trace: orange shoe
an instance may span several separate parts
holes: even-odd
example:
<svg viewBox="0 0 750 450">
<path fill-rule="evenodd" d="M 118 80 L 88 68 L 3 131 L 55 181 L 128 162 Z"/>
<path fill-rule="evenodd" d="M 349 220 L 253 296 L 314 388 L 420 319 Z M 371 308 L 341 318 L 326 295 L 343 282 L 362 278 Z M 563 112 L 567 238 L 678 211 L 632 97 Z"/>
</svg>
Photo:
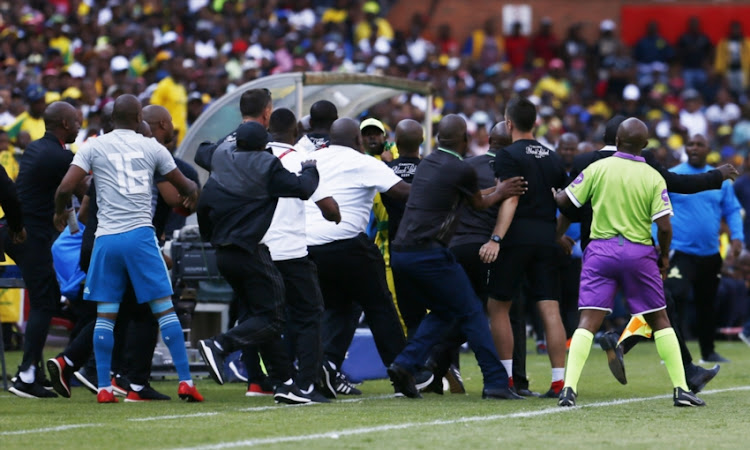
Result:
<svg viewBox="0 0 750 450">
<path fill-rule="evenodd" d="M 188 402 L 203 402 L 204 400 L 203 396 L 200 394 L 195 386 L 189 386 L 187 382 L 181 381 L 178 390 L 178 394 L 179 398 Z"/>
<path fill-rule="evenodd" d="M 112 391 L 109 391 L 105 389 L 100 389 L 97 395 L 97 402 L 100 403 L 118 403 L 118 399 L 117 399 Z"/>
</svg>

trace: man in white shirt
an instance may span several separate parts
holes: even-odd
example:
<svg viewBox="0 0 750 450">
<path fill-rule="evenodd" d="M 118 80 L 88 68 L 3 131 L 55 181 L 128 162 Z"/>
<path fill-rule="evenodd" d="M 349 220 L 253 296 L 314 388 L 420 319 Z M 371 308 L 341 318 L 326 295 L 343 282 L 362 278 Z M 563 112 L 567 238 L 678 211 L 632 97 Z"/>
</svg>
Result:
<svg viewBox="0 0 750 450">
<path fill-rule="evenodd" d="M 268 246 L 274 264 L 279 270 L 284 280 L 287 309 L 287 329 L 286 338 L 298 362 L 298 372 L 295 380 L 304 395 L 314 402 L 328 402 L 327 398 L 313 388 L 319 381 L 320 368 L 323 356 L 321 338 L 322 313 L 324 308 L 323 299 L 318 282 L 315 265 L 308 259 L 308 254 L 305 229 L 305 202 L 295 198 L 280 198 L 270 226 L 262 241 Z M 273 112 L 269 121 L 269 131 L 273 140 L 268 145 L 287 170 L 296 174 L 300 171 L 303 158 L 292 145 L 297 139 L 297 121 L 293 112 L 284 107 Z M 337 202 L 320 186 L 309 199 L 320 209 L 313 213 L 338 224 L 341 218 Z"/>
<path fill-rule="evenodd" d="M 701 94 L 694 89 L 688 89 L 683 92 L 682 97 L 684 103 L 684 107 L 679 114 L 680 125 L 686 128 L 688 132 L 688 136 L 693 136 L 697 134 L 707 135 L 708 131 L 708 122 L 702 108 Z"/>
<path fill-rule="evenodd" d="M 330 129 L 330 145 L 307 155 L 316 159 L 322 178 L 320 188 L 336 199 L 340 207 L 342 220 L 338 225 L 323 219 L 312 202 L 306 202 L 307 245 L 310 257 L 316 265 L 327 314 L 330 319 L 347 321 L 351 320 L 354 301 L 360 305 L 366 316 L 382 361 L 388 366 L 405 346 L 405 339 L 385 277 L 385 265 L 381 253 L 365 233 L 376 192 L 380 192 L 398 199 L 406 199 L 411 187 L 380 161 L 360 153 L 361 139 L 358 123 L 346 117 L 335 121 Z M 353 333 L 333 333 L 338 327 L 327 322 L 323 330 L 324 360 L 323 392 L 332 397 L 338 394 L 353 394 L 352 388 L 341 377 L 339 371 Z"/>
<path fill-rule="evenodd" d="M 716 103 L 708 107 L 705 114 L 706 118 L 711 124 L 716 126 L 723 125 L 732 125 L 741 118 L 741 111 L 738 105 L 732 102 L 731 95 L 727 89 L 722 88 L 717 92 L 716 99 Z"/>
</svg>

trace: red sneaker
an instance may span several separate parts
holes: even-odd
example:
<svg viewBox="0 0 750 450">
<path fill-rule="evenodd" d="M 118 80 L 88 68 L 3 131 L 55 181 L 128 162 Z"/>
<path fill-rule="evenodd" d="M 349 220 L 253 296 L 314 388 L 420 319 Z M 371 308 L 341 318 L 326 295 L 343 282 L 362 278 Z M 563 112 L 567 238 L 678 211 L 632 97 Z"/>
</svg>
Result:
<svg viewBox="0 0 750 450">
<path fill-rule="evenodd" d="M 188 402 L 203 402 L 204 400 L 203 396 L 200 394 L 195 386 L 189 386 L 187 382 L 181 381 L 178 390 L 178 394 L 179 398 Z"/>
<path fill-rule="evenodd" d="M 274 392 L 265 390 L 263 388 L 260 384 L 256 383 L 250 383 L 247 391 L 245 395 L 249 397 L 266 396 L 270 396 L 274 394 Z"/>
<path fill-rule="evenodd" d="M 113 392 L 111 392 L 105 389 L 100 389 L 97 395 L 97 402 L 100 403 L 118 403 L 118 401 Z"/>
<path fill-rule="evenodd" d="M 70 383 L 70 379 L 72 372 L 72 368 L 67 365 L 63 356 L 58 356 L 58 357 L 50 359 L 46 362 L 47 367 L 50 374 L 52 385 L 55 391 L 64 397 L 69 398 L 71 397 Z"/>
<path fill-rule="evenodd" d="M 129 389 L 129 383 L 122 377 L 111 377 L 111 387 L 112 385 L 114 395 L 122 397 L 126 397 Z"/>
</svg>

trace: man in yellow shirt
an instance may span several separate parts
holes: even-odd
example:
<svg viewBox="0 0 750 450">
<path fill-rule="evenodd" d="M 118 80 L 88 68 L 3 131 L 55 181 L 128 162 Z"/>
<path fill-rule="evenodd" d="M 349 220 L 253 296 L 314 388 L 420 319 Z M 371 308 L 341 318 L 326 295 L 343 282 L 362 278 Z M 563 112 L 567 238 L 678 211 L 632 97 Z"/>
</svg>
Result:
<svg viewBox="0 0 750 450">
<path fill-rule="evenodd" d="M 542 95 L 547 94 L 558 100 L 563 101 L 567 100 L 570 94 L 570 83 L 564 77 L 565 64 L 561 59 L 555 58 L 550 61 L 549 66 L 549 73 L 539 81 L 534 91 L 534 95 L 541 97 Z"/>
<path fill-rule="evenodd" d="M 30 84 L 24 92 L 25 99 L 29 105 L 28 110 L 20 114 L 12 124 L 5 128 L 11 141 L 21 148 L 25 148 L 24 142 L 28 143 L 42 138 L 45 133 L 45 126 L 42 116 L 46 107 L 45 97 L 46 93 L 45 89 L 41 86 L 37 84 Z M 28 135 L 28 139 L 19 139 L 24 132 Z"/>
<path fill-rule="evenodd" d="M 380 12 L 380 5 L 375 1 L 368 1 L 363 5 L 362 9 L 365 14 L 365 20 L 359 23 L 356 27 L 354 32 L 355 44 L 364 39 L 371 39 L 373 32 L 376 38 L 384 38 L 390 41 L 394 38 L 394 33 L 392 28 L 387 20 L 378 16 Z"/>
<path fill-rule="evenodd" d="M 175 143 L 178 147 L 187 132 L 187 108 L 188 98 L 187 91 L 183 84 L 184 78 L 183 58 L 174 56 L 170 62 L 169 69 L 170 76 L 166 77 L 160 81 L 150 99 L 150 103 L 154 105 L 160 105 L 167 109 L 173 120 L 176 136 Z"/>
</svg>

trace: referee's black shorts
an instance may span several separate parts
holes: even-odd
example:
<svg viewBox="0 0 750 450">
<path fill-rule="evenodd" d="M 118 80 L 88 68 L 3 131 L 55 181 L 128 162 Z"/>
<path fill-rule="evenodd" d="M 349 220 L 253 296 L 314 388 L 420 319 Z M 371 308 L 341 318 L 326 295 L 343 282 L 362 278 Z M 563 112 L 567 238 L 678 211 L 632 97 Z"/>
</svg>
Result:
<svg viewBox="0 0 750 450">
<path fill-rule="evenodd" d="M 526 276 L 529 282 L 529 287 L 527 301 L 560 300 L 559 263 L 560 254 L 556 246 L 532 245 L 529 246 L 521 246 L 501 247 L 497 260 L 491 264 L 488 285 L 489 298 L 501 301 L 510 301 L 519 296 L 522 282 Z"/>
</svg>

